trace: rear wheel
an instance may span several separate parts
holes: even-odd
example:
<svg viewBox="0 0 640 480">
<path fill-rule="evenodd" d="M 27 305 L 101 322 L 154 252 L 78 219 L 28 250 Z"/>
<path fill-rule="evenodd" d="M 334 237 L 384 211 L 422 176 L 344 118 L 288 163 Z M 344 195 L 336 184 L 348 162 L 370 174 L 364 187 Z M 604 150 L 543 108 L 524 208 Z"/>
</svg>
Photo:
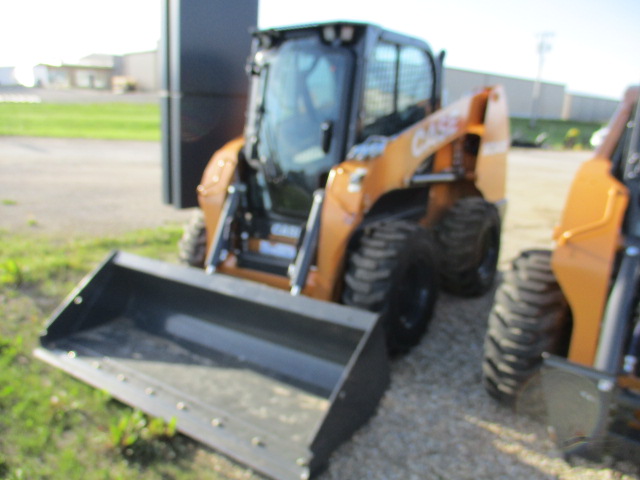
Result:
<svg viewBox="0 0 640 480">
<path fill-rule="evenodd" d="M 442 287 L 450 293 L 466 296 L 482 295 L 492 287 L 496 275 L 500 246 L 500 218 L 494 205 L 479 197 L 466 197 L 457 201 L 446 213 L 435 229 L 436 236 L 442 256 L 440 271 Z"/>
<path fill-rule="evenodd" d="M 519 407 L 532 413 L 536 412 L 542 407 L 536 376 L 541 366 L 543 352 L 565 355 L 570 323 L 570 318 L 568 305 L 551 269 L 551 251 L 533 250 L 524 252 L 513 263 L 512 270 L 505 274 L 505 279 L 498 290 L 490 317 L 484 345 L 483 382 L 489 394 L 503 403 Z"/>
<path fill-rule="evenodd" d="M 184 228 L 183 234 L 178 244 L 179 254 L 179 258 L 182 263 L 199 268 L 204 268 L 206 253 L 206 232 L 203 211 L 199 209 L 194 212 L 192 217 Z"/>
<path fill-rule="evenodd" d="M 372 228 L 365 232 L 356 251 L 351 254 L 345 280 L 344 303 L 381 314 L 388 348 L 391 353 L 403 353 L 418 344 L 427 327 L 432 316 L 437 294 L 437 272 L 431 237 L 425 229 L 413 223 L 405 221 L 393 221 Z"/>
</svg>

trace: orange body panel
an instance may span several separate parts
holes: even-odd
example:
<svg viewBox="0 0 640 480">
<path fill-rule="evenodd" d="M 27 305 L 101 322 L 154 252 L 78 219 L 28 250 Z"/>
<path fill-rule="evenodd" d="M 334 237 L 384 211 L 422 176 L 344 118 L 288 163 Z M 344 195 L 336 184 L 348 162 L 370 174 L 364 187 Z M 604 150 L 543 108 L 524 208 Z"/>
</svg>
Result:
<svg viewBox="0 0 640 480">
<path fill-rule="evenodd" d="M 227 194 L 227 190 L 233 181 L 236 173 L 236 169 L 238 162 L 238 157 L 244 143 L 244 139 L 235 139 L 224 146 L 213 155 L 204 171 L 200 185 L 197 188 L 198 199 L 200 207 L 204 213 L 207 237 L 207 246 L 209 246 L 217 225 Z"/>
<path fill-rule="evenodd" d="M 568 357 L 570 361 L 589 366 L 594 364 L 602 320 L 609 292 L 616 253 L 622 244 L 621 229 L 629 198 L 626 187 L 611 174 L 612 163 L 611 159 L 640 93 L 640 89 L 635 87 L 628 90 L 608 126 L 609 132 L 603 143 L 597 148 L 594 158 L 584 163 L 579 170 L 572 184 L 560 223 L 555 229 L 554 240 L 558 243 L 552 258 L 552 268 L 571 309 L 573 325 Z"/>
<path fill-rule="evenodd" d="M 582 165 L 575 178 L 569 193 L 562 219 L 554 234 L 557 245 L 552 258 L 552 267 L 572 311 L 573 327 L 568 359 L 586 365 L 591 365 L 595 357 L 601 322 L 608 293 L 615 255 L 620 243 L 620 229 L 628 200 L 626 188 L 610 174 L 611 162 L 602 158 L 596 158 Z"/>
<path fill-rule="evenodd" d="M 500 87 L 493 90 L 487 89 L 476 95 L 464 98 L 430 116 L 390 140 L 381 155 L 363 162 L 354 160 L 344 162 L 333 169 L 329 177 L 322 215 L 319 243 L 323 247 L 318 250 L 317 293 L 321 299 L 336 299 L 338 286 L 341 278 L 348 242 L 365 215 L 382 195 L 396 189 L 408 187 L 414 173 L 424 160 L 436 152 L 433 173 L 451 171 L 454 163 L 454 142 L 468 133 L 484 132 L 483 122 L 487 103 L 499 103 L 505 107 L 503 124 L 499 125 L 498 118 L 500 111 L 495 112 L 495 131 L 492 138 L 508 147 L 508 118 L 506 114 L 506 103 Z M 459 195 L 454 195 L 458 190 L 456 183 L 431 186 L 431 197 L 439 197 L 437 203 L 433 198 L 429 200 L 429 218 L 437 218 Z M 493 158 L 503 158 L 492 165 L 486 165 L 485 172 L 488 176 L 494 174 L 504 181 L 506 151 L 491 153 Z M 486 193 L 497 199 L 504 199 L 504 185 L 492 191 L 488 181 Z M 361 177 L 361 183 L 356 189 L 350 182 L 353 175 Z M 491 98 L 496 91 L 501 91 L 498 96 Z"/>
<path fill-rule="evenodd" d="M 325 300 L 338 300 L 347 245 L 366 214 L 385 193 L 409 187 L 414 173 L 428 158 L 435 154 L 433 173 L 452 172 L 458 167 L 467 166 L 471 170 L 465 180 L 431 186 L 427 222 L 432 223 L 459 197 L 465 194 L 483 195 L 492 201 L 504 200 L 505 165 L 509 136 L 505 96 L 501 87 L 483 89 L 440 110 L 395 136 L 388 138 L 385 149 L 379 156 L 363 160 L 347 160 L 331 169 L 325 189 L 325 200 L 322 208 L 316 267 L 310 271 L 303 293 L 314 298 Z M 239 139 L 229 143 L 213 156 L 205 171 L 198 191 L 199 203 L 204 212 L 209 246 L 225 200 L 228 187 L 233 181 L 243 140 Z M 266 274 L 236 267 L 235 257 L 231 255 L 218 267 L 221 272 L 269 284 L 278 288 L 288 288 L 288 280 L 276 275 Z M 466 135 L 478 136 L 480 140 L 480 152 L 469 161 L 462 152 L 462 142 Z M 477 176 L 480 182 L 477 189 L 472 185 L 477 175 L 473 171 L 476 166 L 480 169 Z"/>
<path fill-rule="evenodd" d="M 484 130 L 481 135 L 482 140 L 475 169 L 477 177 L 476 186 L 488 202 L 500 202 L 505 198 L 507 153 L 510 145 L 509 117 L 506 96 L 502 88 L 498 87 L 491 92 L 488 99 L 484 119 Z"/>
</svg>

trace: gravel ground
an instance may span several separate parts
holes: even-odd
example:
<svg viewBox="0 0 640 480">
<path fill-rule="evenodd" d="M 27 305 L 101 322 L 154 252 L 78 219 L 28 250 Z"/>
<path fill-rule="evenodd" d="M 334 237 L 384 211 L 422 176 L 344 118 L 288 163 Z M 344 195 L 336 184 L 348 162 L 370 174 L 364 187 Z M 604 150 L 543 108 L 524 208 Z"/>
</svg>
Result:
<svg viewBox="0 0 640 480">
<path fill-rule="evenodd" d="M 462 479 L 640 479 L 638 464 L 610 460 L 605 465 L 578 460 L 572 465 L 564 461 L 548 437 L 544 426 L 529 418 L 501 407 L 485 394 L 480 381 L 480 368 L 486 321 L 492 302 L 492 293 L 476 299 L 461 299 L 441 294 L 430 330 L 419 346 L 392 364 L 392 383 L 373 418 L 334 454 L 327 470 L 318 477 L 322 480 Z M 153 143 L 0 138 L 0 228 L 49 235 L 100 235 L 187 219 L 189 213 L 162 205 L 160 201 L 159 146 Z M 515 150 L 510 154 L 508 184 L 509 209 L 505 221 L 500 265 L 503 270 L 520 250 L 535 246 L 549 246 L 551 231 L 559 216 L 569 182 L 580 162 L 588 158 L 588 153 Z M 230 478 L 261 478 L 244 469 L 227 466 L 229 462 L 203 448 L 193 461 L 206 465 Z"/>
<path fill-rule="evenodd" d="M 321 480 L 368 479 L 375 480 L 408 479 L 567 479 L 638 479 L 639 467 L 628 462 L 616 462 L 608 466 L 580 461 L 573 466 L 565 462 L 547 435 L 545 427 L 532 419 L 503 408 L 487 396 L 482 387 L 480 368 L 487 316 L 493 299 L 490 294 L 478 299 L 462 299 L 441 295 L 433 323 L 423 342 L 407 356 L 392 363 L 392 384 L 383 399 L 376 416 L 334 455 L 329 470 L 321 476 Z"/>
<path fill-rule="evenodd" d="M 328 471 L 320 476 L 321 480 L 371 479 L 388 480 L 545 479 L 581 480 L 640 479 L 640 464 L 609 459 L 605 464 L 590 463 L 579 458 L 567 463 L 549 438 L 545 426 L 531 418 L 500 406 L 486 394 L 481 384 L 482 345 L 494 291 L 480 298 L 463 299 L 444 294 L 440 296 L 432 326 L 419 346 L 392 364 L 392 382 L 381 403 L 377 415 L 347 443 L 335 453 Z M 559 152 L 518 149 L 510 153 L 507 189 L 509 204 L 503 228 L 500 266 L 503 271 L 520 250 L 533 247 L 551 247 L 551 231 L 559 219 L 570 182 L 581 162 L 589 158 L 590 152 Z"/>
</svg>

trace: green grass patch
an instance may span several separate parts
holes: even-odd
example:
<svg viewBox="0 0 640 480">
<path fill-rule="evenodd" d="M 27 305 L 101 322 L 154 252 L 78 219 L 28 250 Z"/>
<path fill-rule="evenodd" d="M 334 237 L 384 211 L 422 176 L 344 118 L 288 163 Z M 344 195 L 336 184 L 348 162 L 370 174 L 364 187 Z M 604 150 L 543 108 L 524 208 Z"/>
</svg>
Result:
<svg viewBox="0 0 640 480">
<path fill-rule="evenodd" d="M 245 477 L 214 473 L 210 460 L 204 461 L 199 445 L 175 432 L 175 423 L 151 418 L 114 400 L 106 393 L 88 386 L 34 358 L 31 353 L 38 343 L 38 337 L 47 317 L 78 282 L 115 248 L 166 261 L 177 261 L 177 242 L 181 233 L 180 226 L 168 226 L 158 229 L 138 231 L 117 237 L 100 239 L 91 238 L 60 241 L 36 236 L 18 235 L 0 230 L 0 351 L 0 479 L 139 479 L 246 478 L 246 472 L 229 463 L 221 469 L 244 473 Z"/>
<path fill-rule="evenodd" d="M 0 135 L 9 136 L 23 136 L 136 140 L 156 141 L 160 139 L 160 119 L 159 106 L 155 104 L 120 103 L 86 104 L 77 103 L 63 104 L 41 103 L 36 104 L 20 103 L 0 103 Z"/>
<path fill-rule="evenodd" d="M 177 249 L 176 244 L 182 230 L 179 226 L 166 226 L 157 229 L 136 231 L 117 237 L 71 239 L 67 240 L 44 240 L 40 237 L 32 235 L 15 235 L 7 231 L 0 231 L 0 242 L 3 246 L 0 256 L 0 287 L 36 287 L 45 293 L 55 294 L 61 282 L 73 284 L 94 265 L 101 261 L 111 250 L 122 249 L 145 256 L 157 258 L 175 258 Z"/>
<path fill-rule="evenodd" d="M 540 119 L 536 121 L 535 127 L 530 127 L 530 120 L 527 118 L 510 118 L 510 125 L 512 139 L 522 142 L 535 143 L 537 139 L 544 138 L 543 146 L 554 148 L 566 148 L 568 145 L 567 139 L 575 134 L 574 142 L 569 148 L 591 148 L 589 141 L 592 134 L 603 126 L 601 123 Z"/>
</svg>

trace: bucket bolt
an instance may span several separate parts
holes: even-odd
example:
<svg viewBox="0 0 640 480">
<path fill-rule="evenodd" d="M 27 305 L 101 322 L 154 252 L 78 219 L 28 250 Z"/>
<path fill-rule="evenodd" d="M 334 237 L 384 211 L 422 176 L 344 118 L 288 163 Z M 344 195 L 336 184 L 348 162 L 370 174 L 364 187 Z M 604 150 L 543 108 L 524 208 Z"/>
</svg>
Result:
<svg viewBox="0 0 640 480">
<path fill-rule="evenodd" d="M 258 437 L 260 436 L 256 436 L 251 439 L 251 443 L 253 446 L 260 447 L 265 447 L 266 445 L 262 438 Z"/>
<path fill-rule="evenodd" d="M 224 426 L 224 422 L 219 418 L 215 418 L 211 420 L 211 425 L 218 428 L 223 428 Z"/>
</svg>

